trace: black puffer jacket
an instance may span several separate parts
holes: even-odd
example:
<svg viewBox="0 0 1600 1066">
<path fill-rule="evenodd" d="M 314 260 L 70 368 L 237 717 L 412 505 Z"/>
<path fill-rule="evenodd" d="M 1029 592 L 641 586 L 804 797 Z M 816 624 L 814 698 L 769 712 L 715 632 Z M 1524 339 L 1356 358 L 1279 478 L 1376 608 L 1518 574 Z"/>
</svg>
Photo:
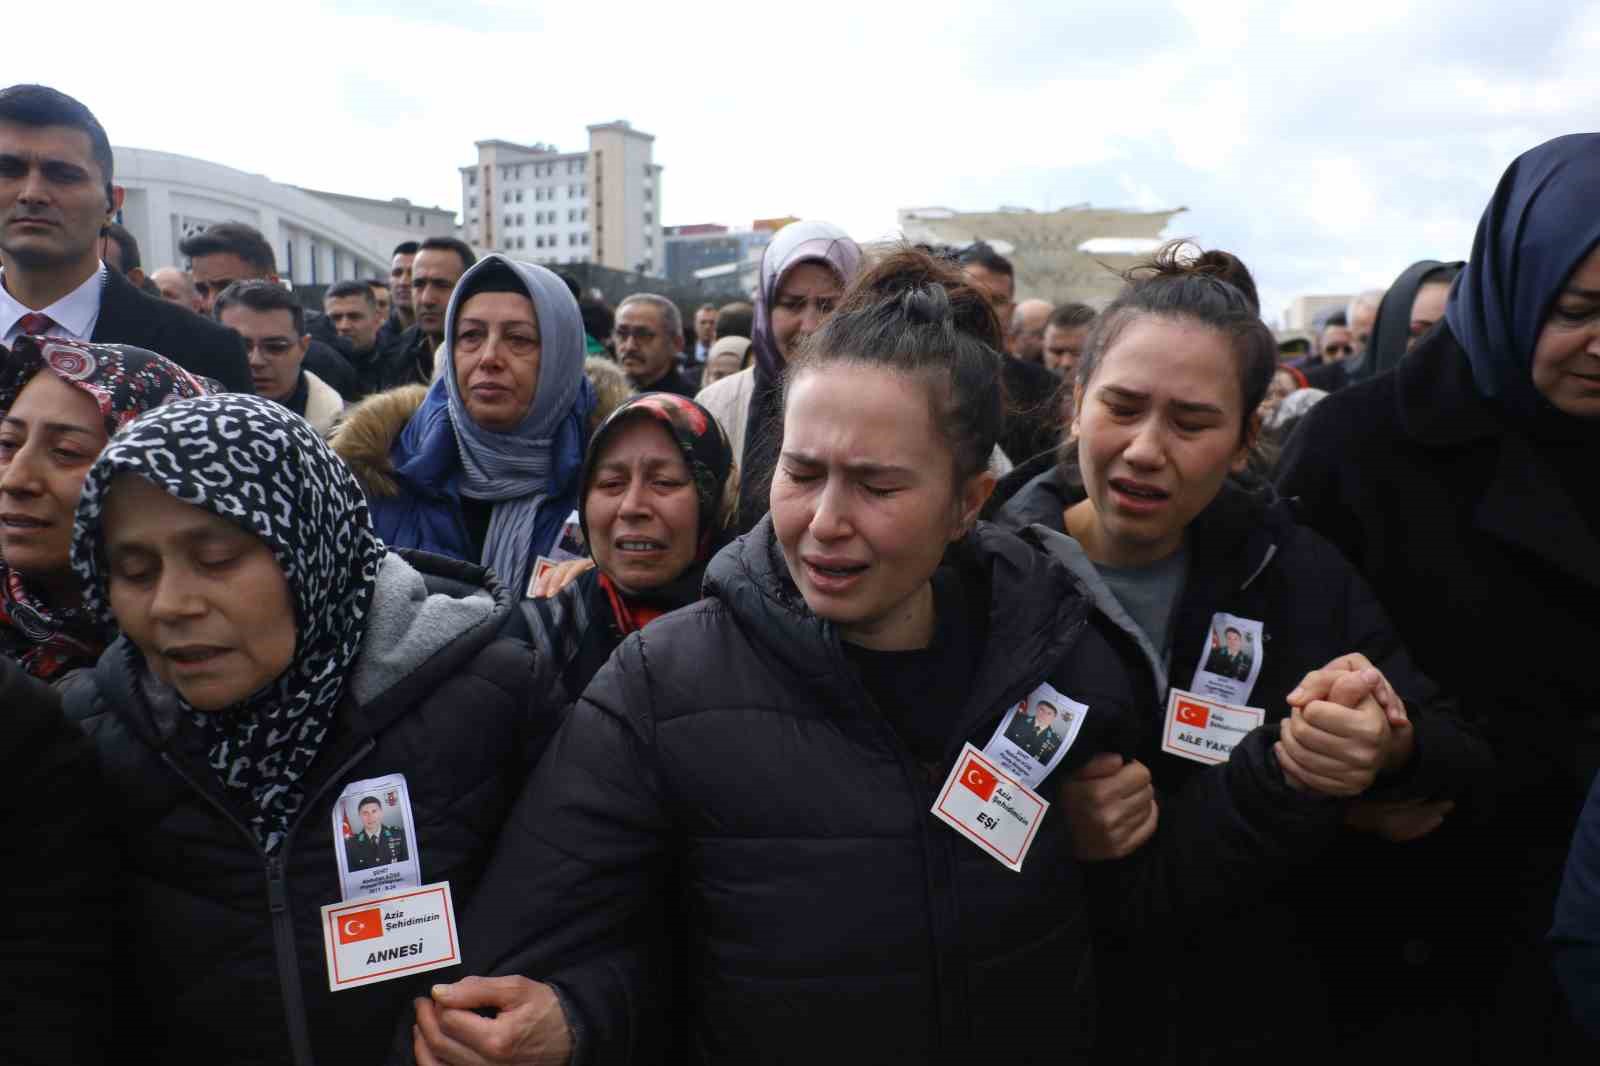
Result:
<svg viewBox="0 0 1600 1066">
<path fill-rule="evenodd" d="M 105 805 L 120 837 L 124 984 L 119 994 L 121 1037 L 129 1058 L 154 1062 L 349 1064 L 382 1061 L 415 987 L 460 976 L 454 969 L 332 993 L 328 986 L 318 908 L 341 900 L 332 826 L 332 807 L 346 783 L 398 772 L 409 784 L 423 882 L 450 881 L 458 910 L 471 899 L 500 826 L 555 721 L 526 683 L 534 668 L 530 647 L 507 633 L 524 631 L 506 593 L 480 568 L 418 553 L 389 554 L 381 569 L 366 636 L 339 717 L 308 777 L 306 802 L 284 845 L 269 859 L 226 804 L 214 776 L 161 686 L 135 677 L 123 638 L 108 651 L 92 674 L 79 674 L 68 693 L 68 708 L 94 741 L 117 803 Z"/>
<path fill-rule="evenodd" d="M 683 1061 L 729 1063 L 967 1063 L 1003 1046 L 1007 1063 L 1070 1062 L 1088 1046 L 1094 989 L 1089 953 L 1090 921 L 1143 921 L 1183 907 L 1205 908 L 1235 887 L 1325 840 L 1339 808 L 1289 791 L 1270 755 L 1271 737 L 1258 730 L 1190 808 L 1165 816 L 1155 842 L 1133 859 L 1087 871 L 1070 860 L 1065 818 L 1046 811 L 1021 873 L 1010 872 L 929 813 L 965 741 L 984 747 L 1007 709 L 1043 681 L 1089 706 L 1080 735 L 1040 792 L 1054 801 L 1059 778 L 1100 750 L 1121 750 L 1132 738 L 1134 668 L 1114 646 L 1066 568 L 1025 541 L 984 525 L 950 551 L 972 601 L 987 605 L 988 632 L 968 697 L 937 765 L 919 764 L 864 691 L 832 625 L 811 615 L 789 579 L 768 518 L 711 562 L 704 600 L 630 635 L 574 708 L 521 800 L 462 933 L 468 969 L 483 974 L 519 973 L 554 983 L 578 1015 L 580 1060 L 606 1063 L 652 1061 L 679 1044 Z M 669 920 L 675 944 L 655 954 Z M 672 977 L 647 980 L 670 956 Z M 671 1000 L 671 1036 L 659 1031 Z"/>
<path fill-rule="evenodd" d="M 105 1040 L 111 1033 L 107 973 L 111 955 L 111 903 L 115 897 L 117 868 L 106 815 L 112 810 L 91 749 L 82 734 L 62 716 L 59 691 L 25 674 L 17 663 L 0 657 L 0 774 L 8 794 L 0 810 L 0 864 L 6 883 L 0 893 L 0 1033 L 4 1034 L 5 1062 L 18 1065 L 70 1063 L 88 1066 L 104 1060 Z"/>
<path fill-rule="evenodd" d="M 1297 523 L 1269 489 L 1251 493 L 1230 482 L 1189 527 L 1189 571 L 1172 621 L 1172 654 L 1161 660 L 1102 581 L 1075 541 L 1064 535 L 1064 508 L 1085 498 L 1054 460 L 1038 462 L 997 512 L 997 524 L 1021 530 L 1036 522 L 1059 535 L 1043 540 L 1093 588 L 1097 601 L 1145 650 L 1144 734 L 1136 755 L 1152 772 L 1166 815 L 1210 769 L 1160 750 L 1168 685 L 1192 691 L 1215 612 L 1263 622 L 1264 661 L 1248 702 L 1279 722 L 1287 712 L 1287 696 L 1307 673 L 1348 652 L 1362 652 L 1380 669 L 1405 701 L 1418 738 L 1413 758 L 1402 772 L 1381 778 L 1367 799 L 1449 799 L 1459 803 L 1449 820 L 1454 832 L 1482 831 L 1494 761 L 1486 741 L 1418 670 L 1367 583 L 1325 539 Z M 1339 834 L 1327 855 L 1257 909 L 1225 923 L 1206 923 L 1190 938 L 1119 944 L 1117 965 L 1124 984 L 1108 1001 L 1101 1061 L 1241 1062 L 1292 1057 L 1318 1062 L 1337 1024 L 1359 1032 L 1368 1021 L 1372 961 L 1403 944 L 1459 935 L 1459 914 L 1368 890 L 1370 884 L 1414 886 L 1435 883 L 1440 835 L 1400 846 L 1350 829 Z M 1150 988 L 1153 973 L 1163 974 L 1175 1003 L 1197 982 L 1250 988 L 1260 1014 L 1247 1023 L 1196 1029 L 1182 1027 L 1182 1011 L 1154 1011 L 1137 990 Z"/>
</svg>

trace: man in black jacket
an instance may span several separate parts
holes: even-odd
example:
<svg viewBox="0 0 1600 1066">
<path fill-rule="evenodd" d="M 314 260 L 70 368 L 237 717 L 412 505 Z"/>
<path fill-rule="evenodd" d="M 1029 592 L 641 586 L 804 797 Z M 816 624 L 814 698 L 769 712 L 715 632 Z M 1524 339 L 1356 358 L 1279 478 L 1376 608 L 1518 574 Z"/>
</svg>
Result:
<svg viewBox="0 0 1600 1066">
<path fill-rule="evenodd" d="M 1053 449 L 1060 440 L 1061 422 L 1058 396 L 1062 381 L 1039 363 L 1025 361 L 1001 352 L 1006 402 L 1006 422 L 999 444 L 1014 464 L 1020 465 L 1033 456 Z M 964 250 L 960 256 L 963 272 L 970 283 L 987 297 L 1003 329 L 1009 330 L 1013 316 L 1015 287 L 1014 265 L 986 243 L 980 242 Z"/>
<path fill-rule="evenodd" d="M 122 205 L 123 190 L 112 184 L 113 162 L 108 136 L 92 113 L 77 100 L 42 85 L 19 85 L 0 90 L 0 244 L 0 344 L 9 345 L 23 333 L 132 345 L 161 353 L 191 372 L 215 379 L 232 391 L 252 392 L 243 345 L 238 336 L 175 305 L 141 292 L 117 271 L 107 268 L 99 259 L 100 237 Z"/>
<path fill-rule="evenodd" d="M 241 223 L 228 222 L 212 226 L 203 232 L 179 242 L 180 251 L 191 259 L 195 287 L 204 314 L 212 315 L 216 298 L 234 281 L 263 279 L 280 285 L 273 247 L 257 229 Z M 312 337 L 305 359 L 305 367 L 336 390 L 347 401 L 359 398 L 358 381 L 353 367 L 338 346 L 343 343 L 325 316 L 308 308 L 305 317 L 305 332 Z"/>
</svg>

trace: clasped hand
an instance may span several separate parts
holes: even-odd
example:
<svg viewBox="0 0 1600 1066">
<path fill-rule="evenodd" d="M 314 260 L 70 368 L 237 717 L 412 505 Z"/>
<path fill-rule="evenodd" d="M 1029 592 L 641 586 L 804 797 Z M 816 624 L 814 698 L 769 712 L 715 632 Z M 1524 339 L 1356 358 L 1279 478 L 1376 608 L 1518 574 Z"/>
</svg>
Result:
<svg viewBox="0 0 1600 1066">
<path fill-rule="evenodd" d="M 1409 760 L 1414 746 L 1414 733 L 1403 703 L 1384 677 L 1364 656 L 1354 653 L 1337 658 L 1322 669 L 1310 672 L 1287 698 L 1292 712 L 1280 724 L 1280 739 L 1274 750 L 1286 779 L 1294 788 L 1338 797 L 1356 797 L 1371 787 L 1380 772 L 1397 770 Z"/>
</svg>

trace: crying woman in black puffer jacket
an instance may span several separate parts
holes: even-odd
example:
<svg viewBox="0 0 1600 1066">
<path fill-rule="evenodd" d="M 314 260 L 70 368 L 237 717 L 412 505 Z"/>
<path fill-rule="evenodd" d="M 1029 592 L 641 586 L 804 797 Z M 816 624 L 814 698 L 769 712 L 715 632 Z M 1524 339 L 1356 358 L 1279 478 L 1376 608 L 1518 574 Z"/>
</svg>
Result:
<svg viewBox="0 0 1600 1066">
<path fill-rule="evenodd" d="M 786 1063 L 968 1063 L 1003 1042 L 1008 1063 L 1077 1061 L 1088 1051 L 1093 1019 L 1092 927 L 1145 925 L 1212 906 L 1326 845 L 1343 813 L 1339 802 L 1289 786 L 1272 752 L 1276 733 L 1260 729 L 1241 740 L 1227 766 L 1163 809 L 1152 843 L 1125 861 L 1092 867 L 1074 862 L 1066 818 L 1054 807 L 1062 780 L 1099 752 L 1132 753 L 1144 733 L 1138 653 L 1094 607 L 1064 564 L 1032 543 L 974 520 L 994 482 L 987 463 L 1002 421 L 998 325 L 983 298 L 946 264 L 909 249 L 889 256 L 859 280 L 790 366 L 770 515 L 711 562 L 702 602 L 659 619 L 626 639 L 566 720 L 517 807 L 462 930 L 469 979 L 440 987 L 418 1005 L 414 1052 L 420 1062 L 511 1061 Z M 1359 791 L 1377 773 L 1372 755 L 1331 736 L 1326 749 Z M 1381 725 L 1383 713 L 1364 690 L 1340 711 Z M 1019 818 L 1028 826 L 1016 839 L 995 828 Z"/>
</svg>

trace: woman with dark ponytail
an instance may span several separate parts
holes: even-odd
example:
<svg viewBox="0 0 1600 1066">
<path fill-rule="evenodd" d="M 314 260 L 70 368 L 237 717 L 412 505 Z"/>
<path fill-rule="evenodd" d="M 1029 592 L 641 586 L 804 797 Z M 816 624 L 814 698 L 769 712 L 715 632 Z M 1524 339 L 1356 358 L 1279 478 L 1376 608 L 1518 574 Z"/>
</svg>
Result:
<svg viewBox="0 0 1600 1066">
<path fill-rule="evenodd" d="M 1218 251 L 1195 255 L 1176 241 L 1129 275 L 1127 287 L 1096 321 L 1077 369 L 1069 438 L 1055 462 L 1028 479 L 997 507 L 996 524 L 1032 534 L 1074 573 L 1143 664 L 1137 704 L 1144 726 L 1132 761 L 1096 760 L 1065 789 L 1080 860 L 1116 859 L 1141 843 L 1138 796 L 1153 783 L 1163 820 L 1211 776 L 1227 771 L 1172 740 L 1177 727 L 1199 715 L 1181 707 L 1242 706 L 1283 734 L 1279 754 L 1291 782 L 1326 791 L 1317 768 L 1323 748 L 1303 731 L 1340 703 L 1320 689 L 1331 675 L 1371 677 L 1388 713 L 1375 748 L 1380 770 L 1374 790 L 1357 803 L 1345 793 L 1342 830 L 1305 870 L 1258 906 L 1238 908 L 1187 938 L 1133 938 L 1108 947 L 1102 960 L 1101 1059 L 1144 1062 L 1257 1061 L 1252 1055 L 1319 1062 L 1338 1022 L 1347 1033 L 1371 1036 L 1370 953 L 1384 934 L 1403 928 L 1418 912 L 1372 886 L 1409 884 L 1431 858 L 1426 837 L 1446 818 L 1469 821 L 1480 813 L 1468 800 L 1493 766 L 1488 750 L 1416 668 L 1365 581 L 1326 540 L 1298 524 L 1269 489 L 1249 490 L 1238 480 L 1262 426 L 1258 410 L 1276 367 L 1276 349 L 1251 295 L 1239 288 L 1238 260 Z M 1251 1019 L 1196 1031 L 1148 1010 L 1153 982 L 1176 996 L 1196 982 L 1250 990 Z"/>
<path fill-rule="evenodd" d="M 1067 565 L 1027 541 L 975 520 L 994 483 L 987 464 L 1003 421 L 998 324 L 985 300 L 946 263 L 910 249 L 890 254 L 853 284 L 832 316 L 789 359 L 769 514 L 710 563 L 703 600 L 628 635 L 579 701 L 517 806 L 462 936 L 467 971 L 477 975 L 419 1002 L 416 1048 L 421 1061 L 453 1061 L 459 1045 L 576 1051 L 578 1061 L 965 1063 L 1003 1046 L 1008 1063 L 1081 1061 L 1092 1036 L 1091 923 L 1123 930 L 1168 914 L 1206 911 L 1286 861 L 1316 849 L 1337 824 L 1338 805 L 1286 783 L 1266 731 L 1251 732 L 1185 809 L 1163 811 L 1154 843 L 1126 862 L 1087 868 L 1074 861 L 1067 817 L 1029 804 L 1030 793 L 1055 804 L 1060 781 L 1098 753 L 1134 751 L 1146 731 L 1146 700 L 1126 638 L 1090 603 Z M 1021 856 L 937 816 L 950 805 L 995 803 L 1001 819 L 1032 843 Z M 1318 770 L 1359 792 L 1376 769 L 1336 735 L 1318 733 Z M 458 1008 L 488 991 L 505 1007 L 492 1021 Z M 1379 731 L 1383 714 L 1373 706 L 1339 720 Z"/>
</svg>

